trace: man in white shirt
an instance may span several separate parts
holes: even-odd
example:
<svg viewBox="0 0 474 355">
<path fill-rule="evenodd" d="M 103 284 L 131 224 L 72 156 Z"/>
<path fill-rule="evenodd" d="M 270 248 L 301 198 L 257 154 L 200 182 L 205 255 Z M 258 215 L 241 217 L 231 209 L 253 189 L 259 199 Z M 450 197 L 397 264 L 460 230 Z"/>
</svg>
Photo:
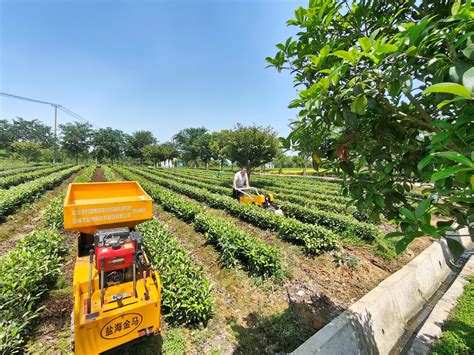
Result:
<svg viewBox="0 0 474 355">
<path fill-rule="evenodd" d="M 234 175 L 233 186 L 233 195 L 238 201 L 241 195 L 243 195 L 242 192 L 241 192 L 236 189 L 240 189 L 246 187 L 250 187 L 247 172 L 247 168 L 243 165 L 238 172 Z"/>
</svg>

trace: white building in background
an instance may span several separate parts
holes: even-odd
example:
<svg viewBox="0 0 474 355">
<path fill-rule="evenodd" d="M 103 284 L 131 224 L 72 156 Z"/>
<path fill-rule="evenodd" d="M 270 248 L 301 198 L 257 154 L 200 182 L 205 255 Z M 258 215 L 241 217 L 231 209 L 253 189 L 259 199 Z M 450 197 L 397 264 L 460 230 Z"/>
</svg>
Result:
<svg viewBox="0 0 474 355">
<path fill-rule="evenodd" d="M 174 166 L 174 159 L 168 159 L 168 160 L 161 162 L 160 165 L 162 168 L 173 168 Z"/>
</svg>

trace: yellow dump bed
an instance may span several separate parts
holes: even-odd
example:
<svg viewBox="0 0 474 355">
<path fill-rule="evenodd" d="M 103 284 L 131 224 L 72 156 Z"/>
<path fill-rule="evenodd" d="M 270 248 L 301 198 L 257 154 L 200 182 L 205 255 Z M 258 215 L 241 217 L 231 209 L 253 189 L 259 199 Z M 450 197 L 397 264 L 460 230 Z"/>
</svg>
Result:
<svg viewBox="0 0 474 355">
<path fill-rule="evenodd" d="M 64 204 L 64 226 L 65 230 L 71 230 L 89 234 L 93 234 L 97 229 L 117 227 L 132 227 L 152 217 L 152 200 L 135 180 L 125 182 L 83 183 L 73 183 L 69 185 Z"/>
</svg>

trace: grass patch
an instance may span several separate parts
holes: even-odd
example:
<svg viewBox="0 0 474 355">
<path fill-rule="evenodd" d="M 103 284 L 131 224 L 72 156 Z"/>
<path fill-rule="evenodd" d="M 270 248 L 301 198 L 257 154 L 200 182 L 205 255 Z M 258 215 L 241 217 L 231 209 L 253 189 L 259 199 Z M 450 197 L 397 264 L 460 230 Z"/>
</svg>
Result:
<svg viewBox="0 0 474 355">
<path fill-rule="evenodd" d="M 163 353 L 168 354 L 186 354 L 186 341 L 181 328 L 168 328 L 163 336 L 163 340 L 162 349 Z"/>
<path fill-rule="evenodd" d="M 465 286 L 463 294 L 460 297 L 456 306 L 450 316 L 447 322 L 445 322 L 441 339 L 435 343 L 431 351 L 435 354 L 474 354 L 474 276 L 469 277 L 469 283 Z"/>
</svg>

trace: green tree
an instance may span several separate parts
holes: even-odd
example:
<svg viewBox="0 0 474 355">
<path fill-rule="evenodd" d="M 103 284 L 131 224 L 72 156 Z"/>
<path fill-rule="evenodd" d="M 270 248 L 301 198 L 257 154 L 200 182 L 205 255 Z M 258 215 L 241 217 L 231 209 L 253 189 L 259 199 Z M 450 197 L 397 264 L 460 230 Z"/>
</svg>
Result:
<svg viewBox="0 0 474 355">
<path fill-rule="evenodd" d="M 276 132 L 270 127 L 254 126 L 245 126 L 239 124 L 230 132 L 229 147 L 229 160 L 236 163 L 241 166 L 247 166 L 249 175 L 254 168 L 272 161 L 280 150 Z"/>
<path fill-rule="evenodd" d="M 152 161 L 155 168 L 158 166 L 158 163 L 165 161 L 169 159 L 173 159 L 177 154 L 174 144 L 170 142 L 160 144 L 148 145 L 142 148 L 142 153 L 145 159 Z"/>
<path fill-rule="evenodd" d="M 113 129 L 108 127 L 104 129 L 101 128 L 94 132 L 92 139 L 92 145 L 93 149 L 92 153 L 94 157 L 98 159 L 99 162 L 101 162 L 105 159 L 111 159 L 112 164 L 123 156 L 125 149 L 125 134 L 120 130 Z"/>
<path fill-rule="evenodd" d="M 64 151 L 71 157 L 72 157 L 78 165 L 79 157 L 84 156 L 88 154 L 91 141 L 93 134 L 92 126 L 88 123 L 75 122 L 73 123 L 69 123 L 63 124 L 59 126 L 61 131 L 61 146 Z"/>
<path fill-rule="evenodd" d="M 283 151 L 279 151 L 276 156 L 272 161 L 275 167 L 280 169 L 285 168 L 291 168 L 295 166 L 295 163 L 293 157 L 289 155 L 286 155 Z"/>
<path fill-rule="evenodd" d="M 142 164 L 144 157 L 141 149 L 147 145 L 152 145 L 157 143 L 156 139 L 150 131 L 145 131 L 141 130 L 143 131 L 138 131 L 134 132 L 130 135 L 126 136 L 126 155 L 133 158 L 138 159 Z"/>
<path fill-rule="evenodd" d="M 2 119 L 1 121 L 0 119 L 0 149 L 9 149 L 14 140 L 13 132 L 12 131 L 10 122 L 7 120 Z"/>
<path fill-rule="evenodd" d="M 186 128 L 177 133 L 173 138 L 181 158 L 188 163 L 193 162 L 196 167 L 199 159 L 207 163 L 211 159 L 210 140 L 210 135 L 207 129 L 203 127 L 198 128 Z"/>
<path fill-rule="evenodd" d="M 171 160 L 178 157 L 179 155 L 179 153 L 177 149 L 175 144 L 172 142 L 166 142 L 161 144 L 163 151 L 165 160 Z"/>
<path fill-rule="evenodd" d="M 15 141 L 24 141 L 35 142 L 41 145 L 42 148 L 51 148 L 54 143 L 54 136 L 52 131 L 50 127 L 35 119 L 31 120 L 26 120 L 20 117 L 15 118 L 10 126 L 10 133 L 13 137 Z"/>
<path fill-rule="evenodd" d="M 41 153 L 41 147 L 39 143 L 28 141 L 23 141 L 21 142 L 13 142 L 11 145 L 12 149 L 16 152 L 21 156 L 26 159 L 26 162 L 28 162 L 36 160 L 40 157 Z"/>
<path fill-rule="evenodd" d="M 152 145 L 147 145 L 142 148 L 142 154 L 145 160 L 146 159 L 152 161 L 155 168 L 157 167 L 158 163 L 159 163 L 165 160 L 165 154 L 162 145 L 154 144 Z"/>
<path fill-rule="evenodd" d="M 309 163 L 310 165 L 310 162 L 308 154 L 304 152 L 299 152 L 298 155 L 294 156 L 293 157 L 294 162 L 295 166 L 303 168 L 303 175 L 306 175 L 306 170 Z"/>
<path fill-rule="evenodd" d="M 294 18 L 287 23 L 298 28 L 297 36 L 277 45 L 279 52 L 266 60 L 279 71 L 291 69 L 299 97 L 291 102 L 289 107 L 299 109 L 298 118 L 291 124 L 292 132 L 283 142 L 284 146 L 312 153 L 314 163 L 318 165 L 321 158 L 330 160 L 345 173 L 346 194 L 351 194 L 359 210 L 370 214 L 376 221 L 382 215 L 399 221 L 404 238 L 397 242 L 397 251 L 403 250 L 412 239 L 425 233 L 438 238 L 447 225 L 440 223 L 435 227 L 431 222 L 432 214 L 456 218 L 460 226 L 474 221 L 473 208 L 473 119 L 474 56 L 473 13 L 470 1 L 414 1 L 392 2 L 369 0 L 351 2 L 326 0 L 311 0 L 308 8 L 297 8 Z M 413 183 L 419 181 L 434 184 L 425 186 L 421 200 L 414 201 L 411 194 Z"/>
<path fill-rule="evenodd" d="M 42 148 L 41 151 L 40 156 L 41 154 L 41 160 L 47 162 L 53 162 L 54 157 L 54 153 L 53 149 L 47 148 Z"/>
<path fill-rule="evenodd" d="M 229 155 L 228 151 L 230 136 L 230 130 L 222 130 L 220 131 L 211 133 L 210 141 L 209 146 L 211 154 L 212 159 L 219 161 L 221 170 Z"/>
</svg>

